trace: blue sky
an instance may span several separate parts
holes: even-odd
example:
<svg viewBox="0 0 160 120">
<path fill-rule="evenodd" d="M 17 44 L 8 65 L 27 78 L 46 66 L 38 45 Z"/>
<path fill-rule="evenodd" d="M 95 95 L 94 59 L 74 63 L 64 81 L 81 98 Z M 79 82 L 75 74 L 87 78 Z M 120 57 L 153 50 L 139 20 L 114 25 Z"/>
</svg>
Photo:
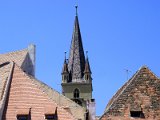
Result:
<svg viewBox="0 0 160 120">
<path fill-rule="evenodd" d="M 160 76 L 160 53 L 159 55 L 160 47 L 160 0 L 101 0 L 95 1 L 88 0 L 86 1 L 78 1 L 79 6 L 78 11 L 79 19 L 83 42 L 84 50 L 90 52 L 88 53 L 93 76 L 93 96 L 96 100 L 97 114 L 101 116 L 108 102 L 116 92 L 127 80 L 127 76 L 125 69 L 130 69 L 129 77 L 131 77 L 141 66 L 146 65 L 158 76 Z M 40 80 L 57 90 L 61 92 L 61 73 L 64 56 L 64 51 L 69 51 L 73 29 L 73 26 L 75 14 L 75 8 L 76 0 L 7 0 L 3 1 L 0 1 L 0 53 L 18 50 L 25 48 L 31 43 L 35 44 L 37 48 L 36 63 L 36 77 Z"/>
</svg>

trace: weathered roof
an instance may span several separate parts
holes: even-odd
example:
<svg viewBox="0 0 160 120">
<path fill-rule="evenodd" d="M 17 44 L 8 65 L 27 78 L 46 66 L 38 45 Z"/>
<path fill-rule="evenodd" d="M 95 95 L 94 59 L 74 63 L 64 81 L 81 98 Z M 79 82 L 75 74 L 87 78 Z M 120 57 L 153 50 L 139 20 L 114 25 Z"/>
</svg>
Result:
<svg viewBox="0 0 160 120">
<path fill-rule="evenodd" d="M 85 59 L 83 47 L 81 35 L 79 24 L 78 17 L 76 14 L 75 18 L 74 29 L 72 39 L 70 50 L 70 54 L 69 58 L 68 69 L 71 75 L 71 77 L 73 81 L 77 79 L 82 79 L 85 66 Z"/>
<path fill-rule="evenodd" d="M 21 95 L 19 96 L 24 96 L 21 98 L 23 98 L 20 103 L 15 99 L 19 104 L 24 102 L 24 104 L 27 101 L 23 100 L 25 98 L 25 94 L 27 91 L 30 96 L 32 91 L 38 88 L 41 93 L 36 93 L 38 99 L 39 98 L 40 100 L 40 96 L 37 94 L 48 96 L 49 100 L 52 101 L 52 102 L 54 106 L 47 106 L 47 104 L 46 103 L 47 109 L 44 110 L 45 115 L 46 114 L 49 113 L 53 113 L 57 106 L 58 115 L 58 119 L 62 120 L 66 119 L 67 120 L 74 120 L 74 112 L 73 114 L 68 112 L 63 108 L 65 106 L 59 104 L 59 100 L 60 98 L 63 99 L 64 95 L 63 97 L 56 91 L 51 88 L 45 84 L 41 82 L 33 77 L 25 73 L 18 65 L 14 64 L 13 70 L 12 81 L 10 87 L 13 85 L 17 85 L 16 89 L 12 88 L 10 88 L 10 91 L 14 90 L 10 99 L 14 100 L 13 99 L 13 95 L 16 96 Z M 25 113 L 27 109 L 26 109 L 29 103 L 29 102 L 25 105 L 23 106 L 19 105 L 21 106 L 16 105 L 17 109 L 16 110 L 22 114 L 24 111 Z M 39 104 L 35 104 L 36 99 L 35 101 L 30 101 L 31 103 L 31 105 L 35 105 L 34 104 L 37 106 Z M 74 105 L 77 107 L 78 107 L 77 104 L 72 102 L 73 103 L 72 105 L 76 104 Z M 65 98 L 67 102 L 69 103 L 72 100 L 69 101 L 69 102 L 67 100 L 69 99 Z M 23 86 L 23 89 L 21 89 L 22 87 L 20 86 Z M 15 104 L 10 103 L 10 104 L 15 105 Z M 30 107 L 34 107 L 36 106 L 32 106 Z M 43 100 L 42 98 L 40 101 Z M 18 96 L 17 100 L 19 98 Z M 9 109 L 11 108 L 10 106 Z M 31 88 L 32 87 L 34 88 Z M 20 111 L 21 110 L 23 111 Z"/>
<path fill-rule="evenodd" d="M 149 67 L 143 66 L 135 73 L 131 79 L 124 84 L 112 98 L 108 104 L 106 108 L 103 116 L 106 115 L 122 115 L 125 113 L 121 113 L 125 107 L 129 104 L 136 104 L 133 102 L 135 102 L 132 97 L 136 94 L 137 95 L 141 94 L 145 94 L 145 95 L 151 102 L 152 109 L 157 109 L 157 107 L 159 107 L 160 110 L 160 104 L 159 106 L 158 102 L 160 102 L 160 88 L 159 90 L 160 85 L 160 81 L 158 77 L 151 72 L 148 68 Z M 156 101 L 158 106 L 156 106 L 155 107 L 152 103 L 152 97 L 156 97 L 157 98 Z M 149 93 L 150 89 L 154 89 L 154 94 Z M 142 99 L 141 99 L 140 102 L 144 100 Z M 131 107 L 130 109 L 135 109 L 133 108 Z M 138 106 L 136 109 L 139 109 Z"/>
<path fill-rule="evenodd" d="M 85 112 L 85 108 L 84 108 L 73 101 L 65 96 L 61 94 L 54 89 L 50 87 L 46 84 L 38 80 L 32 76 L 28 75 L 27 75 L 38 87 L 40 89 L 47 94 L 50 99 L 52 100 L 58 105 L 67 110 L 69 110 L 72 115 L 76 118 L 81 117 L 81 118 L 84 116 L 78 116 L 82 114 L 77 115 L 79 114 L 76 113 L 83 112 L 81 111 Z"/>
<path fill-rule="evenodd" d="M 85 112 L 85 108 L 84 108 L 80 106 L 76 103 L 68 98 L 64 96 L 55 90 L 44 83 L 38 80 L 32 76 L 25 73 L 19 66 L 15 64 L 16 67 L 13 68 L 15 68 L 22 73 L 23 73 L 25 79 L 26 76 L 31 82 L 32 80 L 32 85 L 33 83 L 36 87 L 37 85 L 37 88 L 48 96 L 48 99 L 49 97 L 51 101 L 52 100 L 54 104 L 55 102 L 56 106 L 57 104 L 58 110 L 59 111 L 65 112 L 63 111 L 65 110 L 71 118 L 71 115 L 74 119 L 83 118 L 82 112 L 83 113 Z M 61 116 L 65 118 L 65 117 L 67 118 L 68 116 Z M 14 69 L 14 73 L 16 72 Z M 68 111 L 69 109 L 69 113 Z M 61 112 L 60 114 L 62 114 Z M 77 114 L 78 113 L 80 114 Z"/>
<path fill-rule="evenodd" d="M 1 102 L 4 102 L 3 99 L 5 96 L 4 96 L 6 91 L 5 90 L 7 82 L 8 79 L 11 73 L 10 74 L 12 67 L 12 61 L 14 61 L 18 66 L 22 66 L 23 63 L 25 59 L 28 52 L 28 50 L 26 49 L 22 50 L 16 51 L 15 52 L 11 52 L 4 54 L 0 54 L 0 100 L 1 104 L 0 107 L 3 103 Z"/>
<path fill-rule="evenodd" d="M 28 52 L 28 49 L 22 49 L 24 50 L 14 51 L 16 52 L 11 52 L 4 54 L 0 54 L 0 63 L 3 63 L 7 61 L 13 61 L 19 66 L 21 66 L 23 63 Z"/>
</svg>

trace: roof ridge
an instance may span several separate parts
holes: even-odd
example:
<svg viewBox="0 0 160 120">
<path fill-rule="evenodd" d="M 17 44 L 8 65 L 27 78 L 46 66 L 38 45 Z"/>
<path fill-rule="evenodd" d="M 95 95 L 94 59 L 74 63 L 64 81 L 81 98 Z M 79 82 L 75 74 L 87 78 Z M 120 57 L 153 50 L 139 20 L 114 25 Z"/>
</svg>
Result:
<svg viewBox="0 0 160 120">
<path fill-rule="evenodd" d="M 140 67 L 140 69 L 144 68 L 148 69 L 150 73 L 154 76 L 159 79 L 159 77 L 153 72 L 152 71 L 147 65 L 144 65 Z"/>
<path fill-rule="evenodd" d="M 3 94 L 4 96 L 6 86 L 8 79 L 7 77 L 5 81 L 3 82 L 5 83 L 1 83 L 2 85 L 2 90 L 0 96 L 0 102 L 3 98 Z M 12 62 L 5 62 L 1 64 L 0 63 L 0 68 L 5 66 L 9 66 L 9 70 L 8 75 L 9 76 L 12 68 L 11 63 Z M 2 80 L 4 78 L 1 78 L 1 82 Z"/>
<path fill-rule="evenodd" d="M 5 87 L 4 88 L 3 87 L 4 91 L 1 101 L 0 108 L 0 112 L 3 114 L 0 114 L 0 119 L 2 119 L 4 110 L 5 109 L 5 105 L 7 100 L 6 100 L 8 96 L 8 94 L 10 87 L 12 80 L 11 82 L 12 77 L 15 64 L 14 62 L 11 62 L 10 70 L 9 75 L 7 79 Z"/>
<path fill-rule="evenodd" d="M 14 51 L 3 53 L 0 54 L 1 55 L 12 54 L 18 52 L 28 51 L 28 49 L 26 48 L 23 49 Z"/>
<path fill-rule="evenodd" d="M 0 62 L 10 61 L 14 61 L 17 65 L 22 66 L 23 63 L 26 57 L 29 52 L 28 49 L 22 49 L 24 50 L 20 50 L 6 53 L 2 54 L 0 54 Z"/>
</svg>

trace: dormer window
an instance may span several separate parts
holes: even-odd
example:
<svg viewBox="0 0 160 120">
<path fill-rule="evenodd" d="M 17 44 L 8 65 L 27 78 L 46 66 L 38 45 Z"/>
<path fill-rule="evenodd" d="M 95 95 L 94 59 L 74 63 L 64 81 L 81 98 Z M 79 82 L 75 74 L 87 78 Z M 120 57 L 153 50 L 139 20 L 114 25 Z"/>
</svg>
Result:
<svg viewBox="0 0 160 120">
<path fill-rule="evenodd" d="M 55 114 L 46 114 L 45 116 L 45 120 L 57 120 L 57 118 Z"/>
<path fill-rule="evenodd" d="M 29 120 L 29 116 L 27 115 L 17 115 L 17 120 Z"/>
<path fill-rule="evenodd" d="M 130 113 L 131 117 L 138 118 L 145 118 L 143 112 L 141 111 L 130 111 Z"/>
</svg>

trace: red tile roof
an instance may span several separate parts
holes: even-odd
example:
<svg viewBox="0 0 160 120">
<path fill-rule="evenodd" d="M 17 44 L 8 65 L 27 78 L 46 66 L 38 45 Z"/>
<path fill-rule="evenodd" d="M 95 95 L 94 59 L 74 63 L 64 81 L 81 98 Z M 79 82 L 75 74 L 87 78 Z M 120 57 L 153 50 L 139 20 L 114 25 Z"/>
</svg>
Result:
<svg viewBox="0 0 160 120">
<path fill-rule="evenodd" d="M 71 100 L 67 98 L 45 84 L 24 72 L 21 68 L 22 65 L 28 53 L 28 49 L 12 52 L 5 54 L 1 54 L 0 57 L 0 94 L 1 98 L 0 103 L 0 112 L 3 112 L 4 108 L 4 105 L 6 105 L 6 99 L 10 88 L 9 101 L 6 114 L 9 119 L 15 119 L 15 115 L 18 114 L 28 113 L 28 111 L 30 108 L 31 105 L 32 107 L 31 109 L 34 114 L 38 114 L 40 112 L 44 114 L 52 113 L 55 112 L 56 107 L 58 107 L 57 111 L 59 119 L 62 120 L 73 120 L 79 118 L 83 118 L 84 116 L 85 109 L 77 104 Z M 67 105 L 69 109 L 69 112 L 65 109 L 66 107 Z M 12 67 L 14 63 L 15 67 Z M 14 113 L 14 118 L 12 118 Z M 13 72 L 13 77 L 12 74 L 12 70 Z M 11 83 L 11 88 L 10 85 L 10 81 Z"/>
<path fill-rule="evenodd" d="M 113 97 L 110 101 L 107 106 L 104 114 L 101 118 L 102 120 L 105 119 L 109 119 L 109 118 L 114 120 L 114 117 L 118 116 L 123 118 L 119 120 L 122 120 L 128 118 L 127 120 L 129 119 L 131 110 L 143 110 L 144 114 L 148 119 L 153 118 L 154 115 L 156 119 L 157 118 L 160 118 L 160 113 L 159 115 L 160 107 L 160 103 L 159 105 L 160 99 L 160 86 L 160 81 L 158 77 L 145 66 L 143 66 L 140 70 L 138 70 L 134 76 L 127 82 L 123 85 Z M 149 114 L 151 113 L 146 111 L 152 111 L 152 114 Z"/>
</svg>

